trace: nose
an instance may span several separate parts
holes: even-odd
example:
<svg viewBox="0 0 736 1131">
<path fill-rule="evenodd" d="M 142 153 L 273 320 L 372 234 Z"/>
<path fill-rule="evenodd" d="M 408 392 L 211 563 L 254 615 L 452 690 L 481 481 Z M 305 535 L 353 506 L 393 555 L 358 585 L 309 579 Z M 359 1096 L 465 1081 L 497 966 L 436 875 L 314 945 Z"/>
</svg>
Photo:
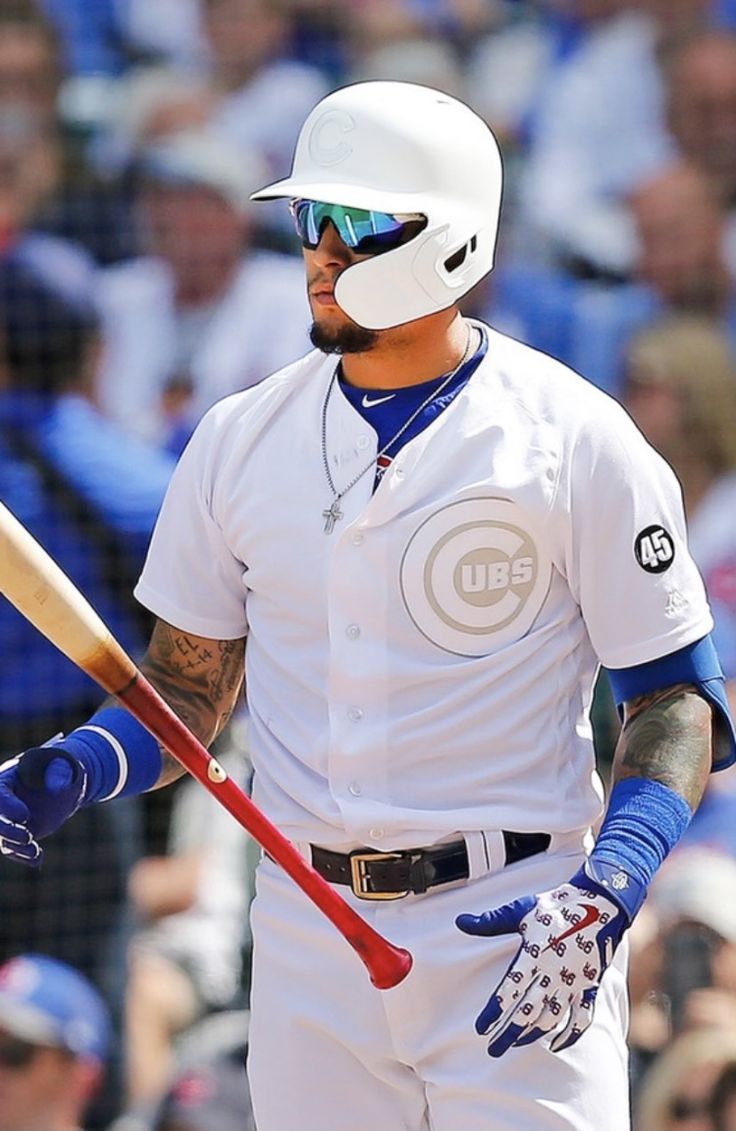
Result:
<svg viewBox="0 0 736 1131">
<path fill-rule="evenodd" d="M 339 266 L 343 267 L 353 261 L 355 257 L 351 249 L 344 243 L 331 220 L 328 220 L 323 228 L 318 246 L 313 253 L 316 262 L 320 267 Z"/>
</svg>

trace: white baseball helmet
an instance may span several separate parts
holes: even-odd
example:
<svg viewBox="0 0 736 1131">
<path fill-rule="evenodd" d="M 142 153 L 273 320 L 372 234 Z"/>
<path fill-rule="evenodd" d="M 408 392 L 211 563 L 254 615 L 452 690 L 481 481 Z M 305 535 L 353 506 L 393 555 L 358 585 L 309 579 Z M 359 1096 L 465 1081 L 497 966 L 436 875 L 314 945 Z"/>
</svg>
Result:
<svg viewBox="0 0 736 1131">
<path fill-rule="evenodd" d="M 301 198 L 395 214 L 422 214 L 428 220 L 422 231 L 407 243 L 349 267 L 339 275 L 335 288 L 336 303 L 358 324 L 369 329 L 387 329 L 447 308 L 468 292 L 493 267 L 502 195 L 502 162 L 497 142 L 485 122 L 464 103 L 442 92 L 421 85 L 395 81 L 365 81 L 339 89 L 322 99 L 308 116 L 298 137 L 291 175 L 252 194 L 252 199 Z"/>
</svg>

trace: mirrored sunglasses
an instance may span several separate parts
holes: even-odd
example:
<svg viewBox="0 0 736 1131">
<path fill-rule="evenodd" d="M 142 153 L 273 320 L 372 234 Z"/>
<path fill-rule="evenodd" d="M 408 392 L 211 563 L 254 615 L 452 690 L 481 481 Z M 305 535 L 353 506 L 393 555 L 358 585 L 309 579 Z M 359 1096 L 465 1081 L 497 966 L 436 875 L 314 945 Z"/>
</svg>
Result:
<svg viewBox="0 0 736 1131">
<path fill-rule="evenodd" d="M 427 218 L 419 214 L 393 214 L 297 198 L 290 202 L 290 209 L 297 233 L 304 247 L 313 249 L 317 247 L 327 222 L 331 221 L 342 241 L 350 248 L 358 253 L 377 254 L 394 249 L 415 236 L 426 226 Z"/>
</svg>

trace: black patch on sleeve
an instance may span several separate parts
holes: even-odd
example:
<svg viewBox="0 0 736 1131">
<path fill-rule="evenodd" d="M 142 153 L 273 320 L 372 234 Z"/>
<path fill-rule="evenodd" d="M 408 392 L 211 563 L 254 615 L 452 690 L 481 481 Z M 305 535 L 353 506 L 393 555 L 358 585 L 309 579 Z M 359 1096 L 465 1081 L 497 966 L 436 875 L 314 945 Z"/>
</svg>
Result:
<svg viewBox="0 0 736 1131">
<path fill-rule="evenodd" d="M 672 565 L 675 555 L 675 548 L 673 540 L 668 531 L 662 525 L 650 525 L 642 530 L 635 538 L 634 551 L 637 562 L 646 572 L 658 574 L 664 572 Z"/>
</svg>

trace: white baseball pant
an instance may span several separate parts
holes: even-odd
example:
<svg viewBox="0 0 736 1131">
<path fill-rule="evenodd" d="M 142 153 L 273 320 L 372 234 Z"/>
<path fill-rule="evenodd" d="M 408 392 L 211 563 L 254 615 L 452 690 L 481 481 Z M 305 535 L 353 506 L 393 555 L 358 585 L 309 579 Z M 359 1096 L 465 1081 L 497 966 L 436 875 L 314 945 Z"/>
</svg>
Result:
<svg viewBox="0 0 736 1131">
<path fill-rule="evenodd" d="M 518 948 L 518 938 L 472 939 L 458 931 L 453 922 L 458 912 L 479 912 L 525 894 L 546 890 L 571 877 L 583 859 L 577 850 L 539 855 L 458 886 L 392 902 L 365 902 L 340 889 L 377 930 L 414 953 L 414 967 L 405 981 L 388 992 L 373 988 L 362 964 L 340 934 L 276 865 L 266 858 L 259 866 L 252 915 L 254 957 L 248 1070 L 258 1131 L 592 1131 L 629 1131 L 627 1049 L 626 938 L 602 981 L 593 1024 L 577 1045 L 563 1053 L 551 1054 L 546 1040 L 508 1051 L 500 1060 L 488 1057 L 485 1040 L 474 1032 L 474 1021 Z"/>
</svg>

